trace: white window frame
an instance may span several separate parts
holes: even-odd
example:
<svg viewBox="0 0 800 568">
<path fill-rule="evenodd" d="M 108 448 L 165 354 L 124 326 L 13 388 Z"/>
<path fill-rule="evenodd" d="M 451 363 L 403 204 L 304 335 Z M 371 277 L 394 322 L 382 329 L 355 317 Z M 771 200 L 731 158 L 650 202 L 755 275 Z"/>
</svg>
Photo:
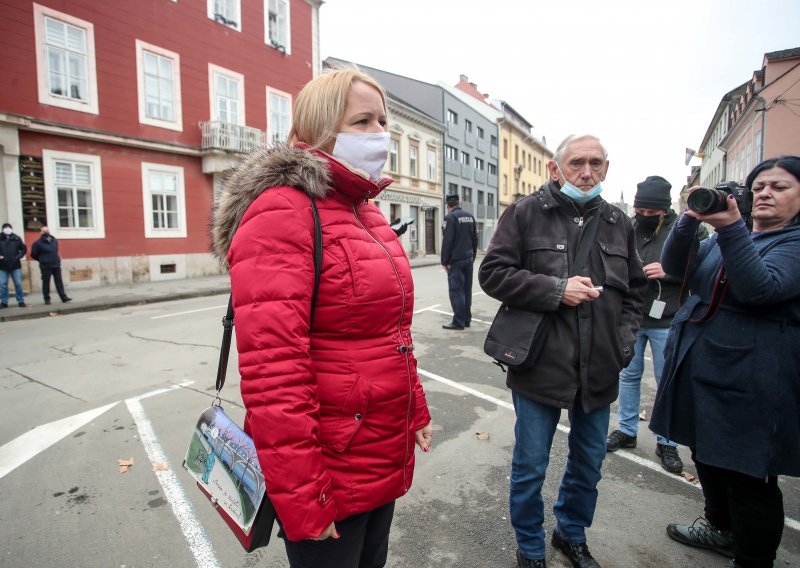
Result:
<svg viewBox="0 0 800 568">
<path fill-rule="evenodd" d="M 390 138 L 390 143 L 389 156 L 387 165 L 390 172 L 399 173 L 400 145 L 400 141 L 395 138 Z"/>
<path fill-rule="evenodd" d="M 38 93 L 39 103 L 95 115 L 99 114 L 94 34 L 93 24 L 47 7 L 33 3 Z M 88 101 L 84 101 L 55 95 L 50 92 L 49 83 L 49 66 L 46 40 L 45 17 L 60 21 L 68 25 L 83 29 L 86 37 L 86 72 Z"/>
<path fill-rule="evenodd" d="M 179 166 L 173 166 L 155 163 L 141 162 L 142 180 L 142 191 L 144 211 L 144 232 L 146 238 L 185 238 L 187 234 L 184 173 L 184 168 Z M 152 220 L 153 213 L 152 200 L 152 193 L 149 183 L 152 172 L 176 175 L 176 187 L 178 228 L 154 228 Z"/>
<path fill-rule="evenodd" d="M 419 178 L 419 149 L 418 145 L 414 144 L 409 144 L 409 176 L 413 178 Z"/>
<path fill-rule="evenodd" d="M 183 131 L 180 74 L 180 56 L 176 53 L 136 39 L 135 41 L 136 47 L 137 79 L 139 123 L 177 131 Z M 146 98 L 144 55 L 145 51 L 164 58 L 172 60 L 172 92 L 174 121 L 148 117 L 146 112 L 147 96 Z"/>
<path fill-rule="evenodd" d="M 245 114 L 245 100 L 244 75 L 210 63 L 208 64 L 209 72 L 210 112 L 211 121 L 220 121 L 217 100 L 216 83 L 215 79 L 217 74 L 225 75 L 230 79 L 235 79 L 238 83 L 238 98 L 240 105 L 240 109 L 238 113 L 238 121 L 231 124 L 237 124 L 242 126 L 246 125 Z"/>
<path fill-rule="evenodd" d="M 288 101 L 288 110 L 286 130 L 286 135 L 279 140 L 279 143 L 286 143 L 287 141 L 288 134 L 291 128 L 293 103 L 291 94 L 280 90 L 268 87 L 266 89 L 267 128 L 267 139 L 269 144 L 274 144 L 273 137 L 275 133 L 274 124 L 272 117 L 272 109 L 270 103 L 270 98 L 273 96 L 280 97 Z"/>
<path fill-rule="evenodd" d="M 264 0 L 264 25 L 265 35 L 264 40 L 266 44 L 280 50 L 281 48 L 286 55 L 291 55 L 291 13 L 289 0 Z M 270 6 L 272 4 L 285 6 L 286 21 L 285 22 L 285 32 L 286 36 L 284 44 L 273 43 L 270 37 L 270 15 L 271 11 Z"/>
<path fill-rule="evenodd" d="M 48 222 L 48 226 L 54 236 L 60 239 L 90 239 L 105 238 L 103 200 L 101 159 L 99 156 L 43 149 L 42 153 L 44 174 L 46 211 Z M 81 163 L 90 165 L 92 178 L 92 207 L 94 228 L 59 227 L 58 196 L 55 177 L 55 161 L 65 161 Z"/>
<path fill-rule="evenodd" d="M 428 147 L 427 152 L 427 166 L 428 180 L 432 181 L 436 180 L 437 154 L 436 149 Z"/>
<path fill-rule="evenodd" d="M 241 32 L 242 28 L 242 19 L 241 0 L 211 0 L 207 0 L 207 14 L 210 19 L 227 27 Z M 230 3 L 235 9 L 236 13 L 235 23 L 233 24 L 220 21 L 216 18 L 215 5 L 217 1 L 221 1 L 226 3 Z"/>
</svg>

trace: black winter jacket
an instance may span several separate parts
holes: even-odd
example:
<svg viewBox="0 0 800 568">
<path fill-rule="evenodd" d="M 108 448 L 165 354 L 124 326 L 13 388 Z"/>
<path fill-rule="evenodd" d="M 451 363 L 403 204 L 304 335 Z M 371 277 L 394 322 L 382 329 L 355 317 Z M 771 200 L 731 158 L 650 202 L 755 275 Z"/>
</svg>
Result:
<svg viewBox="0 0 800 568">
<path fill-rule="evenodd" d="M 61 261 L 58 252 L 58 242 L 56 238 L 49 234 L 47 237 L 43 236 L 33 243 L 31 251 L 31 257 L 39 262 L 41 266 L 54 267 L 60 267 Z"/>
<path fill-rule="evenodd" d="M 26 255 L 27 248 L 19 236 L 15 234 L 7 235 L 0 233 L 0 262 L 0 270 L 10 271 L 22 268 L 20 260 Z"/>
<path fill-rule="evenodd" d="M 537 192 L 510 205 L 503 214 L 479 270 L 479 284 L 488 295 L 517 307 L 552 313 L 553 323 L 542 352 L 533 368 L 524 372 L 508 371 L 507 387 L 541 404 L 571 409 L 579 391 L 583 408 L 587 412 L 609 404 L 618 396 L 618 372 L 626 366 L 633 354 L 634 336 L 641 322 L 642 292 L 646 281 L 636 248 L 634 231 L 630 220 L 620 210 L 598 197 L 581 208 L 562 194 L 557 183 L 550 181 Z M 584 217 L 583 227 L 593 215 L 600 215 L 597 235 L 582 274 L 604 288 L 598 299 L 572 307 L 561 304 L 569 273 L 583 229 L 578 222 Z"/>
</svg>

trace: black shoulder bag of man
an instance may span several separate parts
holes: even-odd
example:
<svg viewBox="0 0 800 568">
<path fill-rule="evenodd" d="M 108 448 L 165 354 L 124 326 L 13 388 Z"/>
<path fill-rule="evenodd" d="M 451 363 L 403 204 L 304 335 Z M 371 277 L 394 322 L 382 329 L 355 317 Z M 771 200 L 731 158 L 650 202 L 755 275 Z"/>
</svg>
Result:
<svg viewBox="0 0 800 568">
<path fill-rule="evenodd" d="M 517 371 L 524 371 L 533 367 L 543 347 L 552 324 L 552 313 L 533 311 L 519 308 L 503 303 L 499 309 L 488 332 L 484 345 L 484 352 L 493 358 L 495 363 L 505 372 L 507 367 Z M 600 223 L 600 215 L 599 211 L 589 219 L 581 240 L 571 269 L 568 277 L 576 275 L 583 269 Z"/>
</svg>

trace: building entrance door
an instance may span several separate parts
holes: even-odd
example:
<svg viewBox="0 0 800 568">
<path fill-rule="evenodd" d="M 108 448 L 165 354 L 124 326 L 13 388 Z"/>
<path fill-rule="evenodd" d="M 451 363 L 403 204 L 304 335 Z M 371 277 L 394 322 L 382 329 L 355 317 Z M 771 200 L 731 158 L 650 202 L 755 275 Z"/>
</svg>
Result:
<svg viewBox="0 0 800 568">
<path fill-rule="evenodd" d="M 436 240 L 435 225 L 435 209 L 430 209 L 425 211 L 425 254 L 436 254 L 436 248 L 435 244 Z"/>
</svg>

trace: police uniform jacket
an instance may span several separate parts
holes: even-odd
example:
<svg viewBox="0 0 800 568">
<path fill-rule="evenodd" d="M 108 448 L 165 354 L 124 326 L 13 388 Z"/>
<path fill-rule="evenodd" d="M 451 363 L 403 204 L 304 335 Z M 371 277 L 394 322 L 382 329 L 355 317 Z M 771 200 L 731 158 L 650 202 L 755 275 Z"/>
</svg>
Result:
<svg viewBox="0 0 800 568">
<path fill-rule="evenodd" d="M 458 207 L 445 217 L 445 226 L 442 246 L 441 261 L 442 265 L 449 265 L 455 261 L 471 259 L 476 258 L 478 240 L 477 239 L 477 229 L 474 216 Z"/>
</svg>

